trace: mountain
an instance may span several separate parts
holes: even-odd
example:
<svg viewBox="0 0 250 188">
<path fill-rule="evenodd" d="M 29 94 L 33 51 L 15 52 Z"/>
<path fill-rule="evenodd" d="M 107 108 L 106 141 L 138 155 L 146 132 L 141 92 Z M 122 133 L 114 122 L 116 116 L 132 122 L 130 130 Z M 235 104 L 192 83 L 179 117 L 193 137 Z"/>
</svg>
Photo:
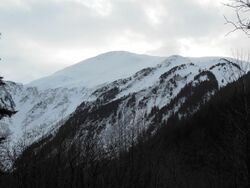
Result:
<svg viewBox="0 0 250 188">
<path fill-rule="evenodd" d="M 27 86 L 36 87 L 42 90 L 60 88 L 58 87 L 69 88 L 84 88 L 92 88 L 96 86 L 123 78 L 130 76 L 143 68 L 148 67 L 154 66 L 161 62 L 165 57 L 160 57 L 144 55 L 134 54 L 129 52 L 121 51 L 115 51 L 102 54 L 95 57 L 91 58 L 59 71 L 48 77 L 44 78 L 32 82 Z"/>
<path fill-rule="evenodd" d="M 160 127 L 159 125 L 164 124 L 173 114 L 177 114 L 179 119 L 187 117 L 193 114 L 213 96 L 222 87 L 235 80 L 240 75 L 242 71 L 239 65 L 233 62 L 223 58 L 186 58 L 179 56 L 171 56 L 156 66 L 143 69 L 130 77 L 117 80 L 97 89 L 91 94 L 91 98 L 95 98 L 95 100 L 87 101 L 83 101 L 59 129 L 56 136 L 50 135 L 50 141 L 45 147 L 47 152 L 51 153 L 60 146 L 65 146 L 67 149 L 81 145 L 81 150 L 85 151 L 84 146 L 89 147 L 88 144 L 98 152 L 112 148 L 113 152 L 126 151 L 132 145 L 137 142 L 138 137 L 145 134 L 154 135 Z"/>
<path fill-rule="evenodd" d="M 0 175 L 0 187 L 7 187 L 85 187 L 121 187 L 128 188 L 139 187 L 149 188 L 162 187 L 185 188 L 189 187 L 200 188 L 223 188 L 234 187 L 247 188 L 250 184 L 250 136 L 249 132 L 250 88 L 250 74 L 243 75 L 240 79 L 236 79 L 243 74 L 240 66 L 233 59 L 217 58 L 186 58 L 178 56 L 171 56 L 156 66 L 141 70 L 129 77 L 106 84 L 94 91 L 91 95 L 95 96 L 97 100 L 83 101 L 55 133 L 47 136 L 26 148 L 20 157 L 14 161 L 13 172 Z M 206 65 L 202 70 L 200 65 Z"/>
<path fill-rule="evenodd" d="M 188 58 L 179 56 L 161 57 L 155 57 L 124 52 L 109 52 L 84 61 L 55 73 L 51 76 L 34 81 L 26 85 L 18 84 L 11 82 L 6 82 L 5 89 L 12 97 L 17 114 L 10 118 L 3 118 L 0 122 L 5 125 L 6 145 L 10 150 L 19 144 L 26 146 L 16 153 L 20 155 L 24 148 L 44 138 L 49 138 L 54 143 L 59 139 L 63 139 L 62 144 L 72 144 L 77 137 L 83 141 L 87 138 L 95 141 L 98 149 L 108 148 L 119 144 L 123 149 L 132 144 L 127 137 L 133 136 L 132 142 L 143 132 L 154 134 L 158 128 L 156 122 L 161 123 L 167 120 L 172 114 L 177 113 L 180 119 L 196 112 L 202 104 L 206 103 L 220 88 L 237 79 L 245 72 L 235 59 L 217 57 L 195 58 Z M 125 137 L 121 146 L 119 140 L 121 136 Z"/>
<path fill-rule="evenodd" d="M 109 52 L 93 58 L 91 58 L 60 71 L 48 77 L 38 80 L 26 85 L 19 84 L 11 82 L 6 82 L 5 90 L 12 96 L 17 114 L 11 118 L 5 118 L 0 121 L 7 126 L 9 130 L 7 132 L 11 133 L 8 140 L 8 143 L 11 147 L 19 142 L 23 142 L 25 133 L 25 141 L 28 145 L 41 137 L 47 133 L 52 131 L 58 127 L 76 108 L 80 104 L 84 101 L 95 100 L 95 97 L 91 100 L 91 93 L 99 87 L 107 82 L 110 82 L 120 78 L 124 78 L 133 74 L 143 68 L 154 65 L 160 62 L 164 58 L 144 55 L 139 55 L 126 52 Z"/>
</svg>

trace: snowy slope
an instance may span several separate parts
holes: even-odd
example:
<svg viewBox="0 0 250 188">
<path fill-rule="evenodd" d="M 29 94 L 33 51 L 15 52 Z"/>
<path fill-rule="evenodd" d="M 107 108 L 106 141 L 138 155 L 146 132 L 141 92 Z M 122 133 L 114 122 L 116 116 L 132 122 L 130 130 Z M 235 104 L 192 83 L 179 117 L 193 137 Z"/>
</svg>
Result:
<svg viewBox="0 0 250 188">
<path fill-rule="evenodd" d="M 42 90 L 55 88 L 62 87 L 70 88 L 77 87 L 84 87 L 91 88 L 98 85 L 116 80 L 118 79 L 127 77 L 146 67 L 154 66 L 161 62 L 165 58 L 145 55 L 140 55 L 127 52 L 119 51 L 109 52 L 86 60 L 69 67 L 57 72 L 50 76 L 42 79 L 31 82 L 28 86 L 33 86 L 37 87 Z"/>
<path fill-rule="evenodd" d="M 6 133 L 10 133 L 8 143 L 11 147 L 21 142 L 25 142 L 25 145 L 28 145 L 39 139 L 48 133 L 50 133 L 57 129 L 69 116 L 76 108 L 80 104 L 84 101 L 95 100 L 95 96 L 91 96 L 91 94 L 96 88 L 100 87 L 105 83 L 111 82 L 115 80 L 129 76 L 143 68 L 150 66 L 154 66 L 161 62 L 164 58 L 144 55 L 139 55 L 127 52 L 110 52 L 91 58 L 59 71 L 48 77 L 38 80 L 26 85 L 12 83 L 7 81 L 6 88 L 13 98 L 15 105 L 15 110 L 18 111 L 12 118 L 3 118 L 0 122 L 9 128 L 4 130 Z"/>
<path fill-rule="evenodd" d="M 6 88 L 12 97 L 18 112 L 11 118 L 3 118 L 0 122 L 8 126 L 8 130 L 5 131 L 9 133 L 8 142 L 10 148 L 18 143 L 23 142 L 27 146 L 50 133 L 55 134 L 59 127 L 65 123 L 72 116 L 74 116 L 76 108 L 81 109 L 83 104 L 89 104 L 84 107 L 96 109 L 97 105 L 110 103 L 117 100 L 123 100 L 136 93 L 136 103 L 130 108 L 139 112 L 135 114 L 129 114 L 131 110 L 126 110 L 128 102 L 124 102 L 119 111 L 127 111 L 127 120 L 131 119 L 131 115 L 136 117 L 138 122 L 142 114 L 151 112 L 154 107 L 163 108 L 171 102 L 188 84 L 199 85 L 200 82 L 204 82 L 211 79 L 208 74 L 199 74 L 208 71 L 212 73 L 221 87 L 239 77 L 233 73 L 241 71 L 239 66 L 233 63 L 232 58 L 228 61 L 223 58 L 218 57 L 196 58 L 189 58 L 178 56 L 173 56 L 166 58 L 135 54 L 127 52 L 109 52 L 86 60 L 57 72 L 48 77 L 34 81 L 27 85 L 16 84 L 11 82 L 6 83 Z M 105 131 L 102 132 L 103 137 L 107 138 L 113 130 L 111 124 L 112 120 L 108 119 L 97 119 L 89 121 L 86 125 L 92 126 L 105 125 Z M 181 98 L 176 104 L 173 104 L 173 109 L 177 109 L 181 107 L 181 103 L 185 103 L 185 98 Z M 209 90 L 208 96 L 215 92 Z M 116 122 L 121 121 L 117 117 Z M 110 114 L 113 119 L 114 114 Z M 130 126 L 128 122 L 125 126 Z M 165 119 L 169 116 L 166 114 Z M 146 124 L 149 126 L 150 122 Z"/>
<path fill-rule="evenodd" d="M 170 56 L 156 66 L 143 69 L 129 77 L 115 81 L 97 88 L 90 96 L 91 100 L 84 101 L 78 106 L 76 110 L 64 124 L 60 128 L 58 133 L 52 138 L 55 140 L 49 143 L 59 143 L 68 147 L 78 145 L 81 140 L 83 148 L 86 142 L 91 142 L 96 143 L 96 147 L 101 150 L 109 148 L 126 150 L 136 139 L 139 134 L 144 132 L 153 133 L 159 128 L 162 123 L 166 122 L 171 115 L 176 114 L 178 118 L 182 118 L 194 113 L 198 110 L 201 105 L 206 103 L 219 89 L 232 81 L 238 79 L 238 76 L 243 74 L 241 67 L 232 59 L 226 59 L 217 57 L 199 58 L 187 58 L 179 56 Z M 53 145 L 47 144 L 52 153 L 58 145 Z"/>
</svg>

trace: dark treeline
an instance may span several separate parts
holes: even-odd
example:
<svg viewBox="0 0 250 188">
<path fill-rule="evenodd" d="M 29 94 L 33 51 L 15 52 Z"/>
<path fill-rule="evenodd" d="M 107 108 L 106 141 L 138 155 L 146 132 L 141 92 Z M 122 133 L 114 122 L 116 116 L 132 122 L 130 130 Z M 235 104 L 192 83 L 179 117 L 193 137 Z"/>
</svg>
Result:
<svg viewBox="0 0 250 188">
<path fill-rule="evenodd" d="M 0 187 L 5 187 L 46 188 L 50 187 L 57 188 L 65 187 L 114 188 L 159 188 L 163 187 L 176 188 L 239 188 L 250 187 L 250 150 L 249 123 L 250 113 L 250 75 L 248 75 L 234 83 L 230 84 L 218 92 L 207 104 L 203 105 L 199 111 L 193 115 L 180 120 L 177 113 L 171 117 L 166 124 L 160 125 L 161 127 L 155 135 L 151 137 L 145 133 L 141 135 L 137 144 L 133 143 L 128 152 L 119 152 L 115 158 L 108 155 L 101 160 L 98 156 L 105 155 L 105 152 L 97 154 L 95 152 L 95 144 L 89 141 L 83 142 L 85 154 L 81 156 L 81 153 L 76 145 L 67 150 L 60 148 L 55 148 L 55 152 L 49 156 L 46 150 L 37 150 L 34 145 L 25 151 L 23 155 L 17 160 L 14 166 L 15 170 L 11 173 L 2 174 L 0 178 Z"/>
<path fill-rule="evenodd" d="M 15 112 L 16 114 L 16 112 L 9 109 L 8 109 L 3 105 L 0 105 L 0 119 L 4 117 L 5 116 L 9 116 L 9 117 L 13 115 Z M 3 77 L 0 76 L 0 87 L 5 85 L 5 82 L 3 81 Z M 0 103 L 3 103 L 4 104 L 4 100 L 6 99 L 0 98 Z M 2 89 L 1 87 L 0 89 Z"/>
</svg>

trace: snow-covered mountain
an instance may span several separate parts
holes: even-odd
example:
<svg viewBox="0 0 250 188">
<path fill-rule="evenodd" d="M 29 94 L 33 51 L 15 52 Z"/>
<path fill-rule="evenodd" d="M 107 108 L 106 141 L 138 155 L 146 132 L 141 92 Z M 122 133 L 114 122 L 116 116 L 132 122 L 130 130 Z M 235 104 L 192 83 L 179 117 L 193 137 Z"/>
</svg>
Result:
<svg viewBox="0 0 250 188">
<path fill-rule="evenodd" d="M 154 66 L 164 60 L 164 57 L 160 57 L 144 55 L 140 55 L 122 51 L 116 51 L 114 52 L 110 52 L 91 58 L 59 71 L 48 77 L 44 78 L 32 82 L 27 86 L 33 86 L 43 90 L 48 89 L 53 89 L 61 87 L 66 88 L 73 88 L 78 87 L 92 88 L 98 85 L 106 83 L 130 76 L 143 68 L 148 67 Z"/>
<path fill-rule="evenodd" d="M 130 135 L 135 129 L 140 131 L 151 130 L 152 133 L 156 128 L 154 122 L 161 122 L 166 121 L 171 114 L 177 113 L 180 118 L 196 111 L 200 105 L 206 102 L 218 89 L 235 80 L 243 73 L 240 65 L 236 63 L 236 60 L 217 57 L 195 58 L 189 58 L 178 56 L 166 57 L 168 58 L 134 54 L 127 52 L 109 52 L 84 61 L 59 71 L 48 77 L 37 80 L 25 85 L 18 84 L 11 82 L 7 82 L 4 89 L 12 96 L 17 113 L 12 118 L 3 118 L 0 122 L 5 124 L 8 128 L 8 147 L 12 147 L 21 142 L 27 146 L 44 137 L 49 135 L 56 136 L 58 132 L 65 134 L 65 138 L 73 139 L 80 135 L 92 135 L 92 137 L 98 137 L 104 147 L 108 146 L 115 143 L 119 134 L 118 128 L 122 125 L 124 135 Z"/>
<path fill-rule="evenodd" d="M 153 134 L 161 125 L 166 123 L 169 117 L 175 115 L 180 118 L 193 114 L 204 104 L 222 87 L 231 82 L 237 80 L 240 75 L 243 75 L 244 70 L 231 59 L 219 58 L 214 57 L 206 58 L 187 58 L 179 56 L 171 56 L 155 66 L 143 69 L 135 74 L 124 79 L 120 79 L 105 85 L 94 91 L 91 95 L 96 100 L 84 101 L 61 127 L 51 143 L 47 145 L 51 150 L 59 146 L 52 143 L 59 143 L 66 146 L 79 145 L 79 139 L 83 146 L 91 140 L 94 140 L 98 149 L 109 148 L 117 148 L 125 150 L 136 141 L 137 137 L 142 134 Z"/>
</svg>

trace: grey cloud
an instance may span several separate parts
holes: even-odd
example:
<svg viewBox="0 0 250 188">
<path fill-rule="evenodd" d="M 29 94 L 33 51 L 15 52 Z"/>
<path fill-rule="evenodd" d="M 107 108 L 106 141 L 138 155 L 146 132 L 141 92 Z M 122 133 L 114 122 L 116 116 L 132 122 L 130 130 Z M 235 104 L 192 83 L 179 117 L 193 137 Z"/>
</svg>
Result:
<svg viewBox="0 0 250 188">
<path fill-rule="evenodd" d="M 72 64 L 77 59 L 89 57 L 108 50 L 128 50 L 135 49 L 135 52 L 140 52 L 149 53 L 153 55 L 168 55 L 181 53 L 182 43 L 179 41 L 186 38 L 204 46 L 209 45 L 210 39 L 217 42 L 218 46 L 222 48 L 224 53 L 230 55 L 229 45 L 235 48 L 247 47 L 247 43 L 242 38 L 242 34 L 235 37 L 222 38 L 230 28 L 224 25 L 223 14 L 231 15 L 231 12 L 223 8 L 215 5 L 215 0 L 210 0 L 210 4 L 204 6 L 197 0 L 91 0 L 25 0 L 21 1 L 15 0 L 1 0 L 0 7 L 0 15 L 1 31 L 3 34 L 3 38 L 0 42 L 0 56 L 3 58 L 4 62 L 0 64 L 0 73 L 6 76 L 6 78 L 24 82 L 47 75 L 63 67 L 67 64 Z M 154 11 L 159 22 L 153 23 L 148 14 L 150 10 Z M 99 7 L 108 7 L 107 11 L 103 13 L 95 10 L 94 1 Z M 71 51 L 76 51 L 79 57 L 73 57 Z M 67 56 L 72 56 L 72 61 L 69 62 L 70 57 Z M 208 52 L 207 55 L 214 55 Z"/>
</svg>

